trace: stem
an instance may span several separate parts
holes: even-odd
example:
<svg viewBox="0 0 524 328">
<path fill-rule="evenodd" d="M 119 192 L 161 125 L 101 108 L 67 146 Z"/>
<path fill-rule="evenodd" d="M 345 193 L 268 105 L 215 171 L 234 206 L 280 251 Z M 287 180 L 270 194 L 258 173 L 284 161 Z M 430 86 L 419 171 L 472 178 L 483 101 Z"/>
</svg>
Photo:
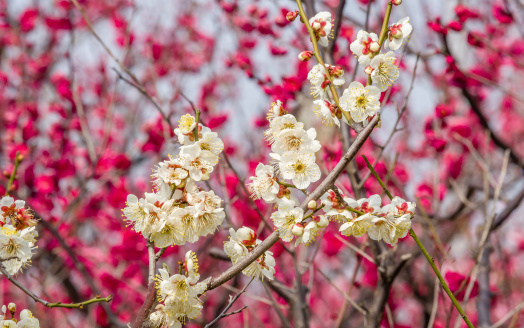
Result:
<svg viewBox="0 0 524 328">
<path fill-rule="evenodd" d="M 384 41 L 387 34 L 389 20 L 393 4 L 390 1 L 387 6 L 386 11 L 381 30 L 379 37 L 379 46 L 380 44 L 379 50 L 372 55 L 372 57 L 373 57 L 380 53 L 380 48 L 381 50 Z M 368 76 L 366 86 L 371 85 L 372 85 L 372 81 L 371 76 Z"/>
<path fill-rule="evenodd" d="M 194 137 L 196 142 L 197 140 L 198 142 L 199 123 L 200 115 L 201 111 L 197 108 L 195 108 L 196 118 L 196 125 L 193 131 Z"/>
<path fill-rule="evenodd" d="M 372 173 L 381 186 L 383 190 L 392 201 L 393 197 L 390 192 L 389 192 L 381 179 L 376 172 L 373 167 L 370 163 L 365 155 L 361 155 L 364 159 L 368 168 Z"/>
<path fill-rule="evenodd" d="M 314 51 L 314 55 L 317 60 L 319 64 L 325 68 L 325 64 L 320 54 L 314 30 L 309 23 L 309 21 L 305 12 L 302 5 L 301 0 L 296 0 L 296 1 L 301 19 L 306 27 L 310 36 Z M 339 108 L 340 108 L 338 95 L 334 86 L 331 82 L 329 85 L 335 104 Z M 351 117 L 349 113 L 343 110 L 340 110 L 348 122 L 351 123 L 352 121 Z M 326 77 L 331 81 L 332 81 L 330 74 L 327 69 L 325 69 Z"/>
<path fill-rule="evenodd" d="M 314 214 L 325 206 L 323 203 L 322 205 L 316 208 L 310 213 L 303 217 L 302 221 L 303 221 L 313 216 Z"/>
<path fill-rule="evenodd" d="M 469 328 L 474 328 L 473 324 L 469 320 L 455 297 L 449 288 L 436 265 L 433 259 L 429 254 L 422 243 L 418 238 L 416 234 L 411 227 L 408 234 L 413 238 L 424 255 L 429 263 L 440 282 L 446 293 L 461 316 Z M 387 189 L 382 181 L 366 157 L 367 156 L 362 155 L 368 167 L 383 189 L 390 199 L 392 201 L 393 197 Z"/>
<path fill-rule="evenodd" d="M 50 303 L 46 304 L 47 307 L 52 308 L 56 307 L 69 308 L 78 308 L 82 309 L 85 305 L 87 305 L 99 302 L 110 302 L 113 298 L 113 296 L 109 296 L 105 298 L 100 298 L 102 297 L 98 296 L 94 298 L 80 303 L 60 303 L 62 302 Z"/>
<path fill-rule="evenodd" d="M 4 196 L 8 196 L 13 182 L 15 178 L 17 171 L 19 165 L 23 158 L 20 155 L 18 151 L 17 150 L 15 157 L 14 169 L 13 170 L 8 181 L 7 188 L 6 186 L 6 191 Z"/>
<path fill-rule="evenodd" d="M 421 242 L 418 238 L 413 229 L 411 228 L 409 232 L 410 235 L 415 241 L 430 264 L 446 293 L 449 297 L 455 307 L 469 328 L 474 328 L 473 324 L 469 320 L 461 307 L 459 303 L 449 288 L 432 258 L 427 251 Z"/>
<path fill-rule="evenodd" d="M 380 47 L 378 52 L 377 50 L 377 54 L 379 52 L 381 47 L 382 47 L 384 41 L 387 34 L 388 26 L 388 24 L 392 8 L 392 2 L 389 2 L 387 6 L 385 16 L 383 22 L 383 23 L 379 37 L 379 43 Z"/>
<path fill-rule="evenodd" d="M 297 188 L 295 185 L 288 183 L 280 181 L 277 180 L 276 182 L 280 185 L 285 186 L 287 188 L 293 188 L 301 191 L 302 193 L 307 194 L 305 190 Z"/>
<path fill-rule="evenodd" d="M 353 208 L 349 207 L 346 207 L 345 209 L 351 212 L 352 212 L 356 213 L 360 215 L 364 215 L 366 213 L 357 210 Z"/>
</svg>

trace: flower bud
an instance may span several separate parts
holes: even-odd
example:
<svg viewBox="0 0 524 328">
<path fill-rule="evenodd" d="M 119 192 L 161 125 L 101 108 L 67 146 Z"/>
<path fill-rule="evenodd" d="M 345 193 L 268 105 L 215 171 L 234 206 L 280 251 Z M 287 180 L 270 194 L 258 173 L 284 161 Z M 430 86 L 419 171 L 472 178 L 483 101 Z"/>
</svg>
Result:
<svg viewBox="0 0 524 328">
<path fill-rule="evenodd" d="M 311 210 L 313 210 L 317 208 L 317 202 L 315 200 L 311 200 L 308 204 L 308 208 Z"/>
<path fill-rule="evenodd" d="M 323 215 L 321 215 L 317 217 L 316 220 L 315 220 L 318 227 L 323 228 L 327 227 L 329 223 L 329 220 Z"/>
<path fill-rule="evenodd" d="M 297 236 L 298 237 L 302 236 L 304 232 L 304 228 L 303 224 L 299 223 L 297 223 L 292 227 L 292 231 L 293 235 Z"/>
<path fill-rule="evenodd" d="M 368 75 L 371 75 L 374 70 L 371 66 L 367 66 L 365 69 L 365 73 Z"/>
<path fill-rule="evenodd" d="M 321 29 L 322 28 L 322 24 L 317 20 L 313 22 L 312 27 L 315 31 L 317 31 Z"/>
<path fill-rule="evenodd" d="M 237 237 L 241 240 L 243 244 L 247 246 L 254 245 L 254 244 L 256 240 L 256 236 L 255 232 L 251 229 L 247 227 L 243 227 L 238 229 L 236 233 Z"/>
<path fill-rule="evenodd" d="M 390 35 L 394 38 L 398 39 L 402 39 L 403 38 L 403 34 L 401 30 L 402 29 L 393 29 L 390 33 Z"/>
<path fill-rule="evenodd" d="M 8 309 L 11 313 L 15 313 L 16 311 L 16 304 L 14 303 L 9 303 L 8 305 Z"/>
<path fill-rule="evenodd" d="M 298 56 L 298 58 L 302 61 L 308 61 L 312 58 L 313 54 L 313 52 L 311 51 L 302 51 Z"/>
<path fill-rule="evenodd" d="M 342 68 L 339 66 L 334 66 L 336 67 L 331 67 L 330 70 L 331 75 L 333 75 L 335 77 L 340 77 L 344 73 Z"/>
<path fill-rule="evenodd" d="M 375 41 L 374 41 L 370 43 L 369 47 L 372 52 L 376 52 L 379 51 L 380 47 L 379 43 Z"/>
<path fill-rule="evenodd" d="M 296 18 L 298 16 L 298 12 L 296 9 L 295 12 L 289 12 L 286 14 L 286 18 L 289 22 L 293 22 Z"/>
<path fill-rule="evenodd" d="M 402 0 L 391 0 L 391 3 L 396 6 L 400 5 L 402 2 Z"/>
</svg>

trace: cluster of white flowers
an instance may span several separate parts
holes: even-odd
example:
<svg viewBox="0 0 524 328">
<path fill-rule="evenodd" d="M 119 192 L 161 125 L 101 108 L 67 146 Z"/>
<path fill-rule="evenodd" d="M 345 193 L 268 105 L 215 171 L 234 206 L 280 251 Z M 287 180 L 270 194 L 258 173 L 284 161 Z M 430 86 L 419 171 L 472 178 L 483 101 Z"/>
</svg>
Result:
<svg viewBox="0 0 524 328">
<path fill-rule="evenodd" d="M 5 261 L 0 262 L 6 269 L 8 273 L 12 275 L 16 274 L 31 263 L 32 252 L 35 248 L 36 238 L 38 234 L 35 228 L 37 221 L 29 209 L 25 208 L 25 201 L 21 200 L 15 200 L 11 197 L 5 196 L 0 201 L 0 259 Z"/>
<path fill-rule="evenodd" d="M 323 121 L 328 126 L 335 124 L 340 127 L 340 118 L 348 124 L 349 117 L 354 121 L 367 125 L 369 118 L 375 115 L 380 109 L 380 93 L 386 91 L 399 77 L 399 71 L 393 51 L 399 49 L 404 39 L 408 38 L 412 30 L 408 16 L 389 27 L 383 44 L 392 51 L 380 55 L 381 44 L 377 34 L 360 30 L 355 41 L 351 42 L 350 49 L 358 59 L 359 64 L 365 67 L 365 71 L 371 78 L 374 85 L 364 86 L 359 82 L 354 81 L 344 91 L 338 106 L 329 99 L 327 88 L 332 85 L 339 86 L 344 85 L 343 71 L 340 67 L 318 64 L 313 67 L 307 76 L 311 84 L 312 95 L 317 98 L 314 102 L 314 111 Z M 325 34 L 324 29 L 331 29 L 331 23 L 323 23 L 331 20 L 331 14 L 322 12 L 310 19 L 310 23 L 317 36 L 317 41 L 322 45 L 327 46 L 327 36 L 324 40 L 319 34 Z M 300 55 L 301 60 L 310 60 L 309 52 L 304 52 L 309 55 Z"/>
<path fill-rule="evenodd" d="M 232 263 L 234 264 L 246 257 L 262 241 L 256 238 L 256 233 L 251 229 L 247 227 L 242 227 L 236 231 L 232 228 L 229 230 L 230 234 L 229 240 L 224 243 L 224 249 L 226 253 L 231 259 Z M 274 270 L 275 262 L 272 252 L 268 250 L 244 269 L 242 272 L 247 276 L 256 278 L 261 280 L 265 277 L 271 280 L 274 279 L 275 268 Z"/>
<path fill-rule="evenodd" d="M 15 319 L 16 307 L 16 303 L 9 303 L 8 306 L 4 305 L 2 307 L 2 315 L 0 318 L 0 328 L 40 328 L 39 320 L 33 316 L 29 310 L 25 309 L 21 311 L 19 316 L 20 320 Z"/>
<path fill-rule="evenodd" d="M 156 310 L 150 315 L 150 319 L 156 327 L 161 327 L 178 328 L 185 324 L 186 319 L 194 319 L 200 315 L 203 307 L 199 296 L 205 292 L 207 286 L 205 282 L 198 283 L 200 276 L 198 272 L 198 261 L 196 255 L 193 251 L 188 251 L 185 256 L 184 263 L 179 262 L 180 266 L 178 274 L 171 275 L 167 267 L 159 270 L 159 275 L 156 276 L 156 284 L 158 300 L 161 304 L 157 305 Z"/>
<path fill-rule="evenodd" d="M 152 175 L 155 191 L 151 193 L 145 193 L 144 198 L 139 199 L 134 195 L 128 195 L 126 205 L 122 212 L 135 231 L 142 233 L 145 238 L 155 243 L 156 247 L 164 248 L 173 245 L 182 245 L 187 242 L 194 243 L 201 237 L 214 233 L 219 225 L 223 222 L 225 215 L 224 210 L 220 207 L 222 200 L 212 191 L 205 191 L 198 186 L 196 182 L 208 180 L 211 173 L 218 162 L 220 153 L 225 149 L 222 140 L 208 128 L 197 124 L 195 117 L 187 113 L 181 118 L 178 128 L 174 131 L 181 145 L 178 157 L 159 162 Z"/>
<path fill-rule="evenodd" d="M 360 30 L 357 35 L 357 39 L 351 43 L 350 48 L 354 55 L 358 57 L 359 64 L 365 67 L 366 74 L 370 75 L 373 82 L 382 93 L 384 91 L 396 81 L 399 75 L 399 70 L 396 64 L 396 59 L 392 51 L 398 50 L 401 46 L 404 40 L 408 38 L 412 30 L 412 27 L 409 22 L 409 17 L 407 17 L 390 26 L 389 26 L 386 37 L 383 41 L 385 46 L 391 50 L 385 54 L 377 54 L 380 49 L 379 39 L 376 34 Z"/>
<path fill-rule="evenodd" d="M 399 239 L 405 237 L 411 227 L 411 219 L 414 214 L 416 205 L 399 197 L 394 197 L 390 204 L 382 206 L 382 201 L 380 195 L 373 195 L 368 198 L 363 198 L 359 200 L 343 197 L 339 190 L 336 191 L 330 190 L 320 197 L 327 217 L 342 224 L 339 230 L 343 235 L 348 236 L 361 237 L 367 233 L 369 237 L 374 240 L 381 240 L 393 246 L 397 243 Z"/>
</svg>

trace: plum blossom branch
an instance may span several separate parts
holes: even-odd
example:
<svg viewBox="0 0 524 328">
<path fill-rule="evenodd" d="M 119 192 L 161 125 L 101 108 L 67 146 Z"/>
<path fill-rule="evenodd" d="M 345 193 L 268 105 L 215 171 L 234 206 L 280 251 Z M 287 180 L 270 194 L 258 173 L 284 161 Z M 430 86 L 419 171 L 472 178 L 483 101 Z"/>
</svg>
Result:
<svg viewBox="0 0 524 328">
<path fill-rule="evenodd" d="M 348 163 L 355 157 L 357 153 L 369 136 L 378 122 L 380 115 L 376 115 L 371 121 L 358 135 L 348 150 L 329 174 L 304 201 L 301 206 L 302 210 L 307 210 L 307 204 L 312 200 L 318 200 L 327 190 L 331 188 L 338 177 L 345 169 Z M 225 283 L 237 275 L 251 263 L 261 256 L 266 251 L 277 242 L 280 238 L 278 231 L 275 231 L 250 252 L 246 257 L 239 261 L 227 270 L 215 278 L 208 278 L 208 286 L 207 290 L 211 290 Z"/>
<path fill-rule="evenodd" d="M 462 318 L 469 328 L 475 328 L 471 322 L 468 318 L 457 300 L 442 276 L 433 259 L 429 254 L 422 243 L 417 236 L 412 227 L 409 231 L 410 236 L 414 239 L 417 245 L 420 249 L 426 258 L 440 282 L 446 293 L 459 313 Z M 385 192 L 392 201 L 393 197 L 386 187 L 381 179 L 376 172 L 373 167 L 364 155 L 362 156 L 366 162 L 368 169 L 372 171 L 372 173 Z"/>
<path fill-rule="evenodd" d="M 0 271 L 7 279 L 21 290 L 30 297 L 36 302 L 40 303 L 45 306 L 51 308 L 57 307 L 66 308 L 82 308 L 87 305 L 99 302 L 109 302 L 113 299 L 113 295 L 103 298 L 98 295 L 94 298 L 78 303 L 70 303 L 54 302 L 50 302 L 39 297 L 33 293 L 15 279 L 9 273 L 0 261 Z"/>
</svg>

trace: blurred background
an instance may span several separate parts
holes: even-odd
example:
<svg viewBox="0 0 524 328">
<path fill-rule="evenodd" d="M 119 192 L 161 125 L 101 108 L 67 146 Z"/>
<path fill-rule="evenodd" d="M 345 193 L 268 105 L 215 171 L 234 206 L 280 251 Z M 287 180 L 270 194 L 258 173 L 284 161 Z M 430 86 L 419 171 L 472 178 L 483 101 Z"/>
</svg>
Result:
<svg viewBox="0 0 524 328">
<path fill-rule="evenodd" d="M 300 62 L 296 56 L 311 46 L 304 25 L 284 19 L 287 12 L 296 10 L 296 2 L 277 0 L 118 1 L 56 0 L 0 0 L 0 192 L 4 194 L 17 152 L 24 156 L 10 195 L 25 200 L 40 220 L 38 246 L 31 266 L 16 278 L 38 295 L 50 301 L 76 302 L 100 295 L 115 295 L 112 303 L 91 305 L 81 310 L 49 309 L 35 302 L 5 279 L 0 280 L 0 304 L 15 302 L 30 309 L 44 327 L 124 327 L 135 318 L 147 292 L 147 251 L 145 238 L 126 227 L 121 214 L 128 193 L 139 195 L 151 191 L 150 175 L 153 165 L 178 151 L 173 128 L 184 113 L 193 113 L 191 102 L 202 110 L 202 120 L 222 137 L 230 164 L 222 159 L 207 186 L 223 198 L 228 219 L 215 234 L 194 244 L 169 248 L 161 260 L 174 267 L 190 248 L 197 253 L 202 278 L 224 272 L 231 264 L 221 251 L 230 226 L 251 226 L 262 239 L 271 232 L 263 229 L 262 217 L 268 218 L 273 208 L 262 202 L 251 202 L 242 187 L 259 162 L 269 163 L 269 148 L 263 137 L 268 109 L 277 99 L 308 128 L 315 127 L 323 147 L 316 160 L 324 175 L 332 169 L 356 134 L 347 127 L 326 127 L 314 113 L 306 75 L 316 61 Z M 397 52 L 402 75 L 394 86 L 382 95 L 381 123 L 359 153 L 368 157 L 394 194 L 418 203 L 414 227 L 473 322 L 480 327 L 517 327 L 522 324 L 524 229 L 520 203 L 524 196 L 524 97 L 522 92 L 524 63 L 524 4 L 519 0 L 491 1 L 406 1 L 392 10 L 390 25 L 408 15 L 414 28 L 408 43 Z M 438 289 L 431 269 L 412 240 L 407 237 L 393 248 L 376 247 L 365 238 L 357 239 L 339 236 L 337 224 L 332 224 L 316 242 L 291 254 L 279 243 L 272 247 L 277 263 L 276 283 L 253 283 L 236 306 L 247 305 L 247 310 L 219 321 L 218 326 L 271 327 L 293 326 L 294 287 L 302 289 L 311 327 L 363 327 L 363 316 L 346 302 L 345 295 L 368 307 L 380 296 L 385 308 L 378 321 L 382 327 L 461 327 L 449 300 Z M 361 28 L 378 34 L 388 1 L 310 0 L 304 2 L 309 18 L 321 10 L 333 13 L 337 35 L 323 53 L 324 61 L 343 67 L 346 86 L 353 80 L 365 82 L 366 76 L 348 48 Z M 382 192 L 378 183 L 371 177 L 361 157 L 357 156 L 336 184 L 348 197 L 359 198 Z M 202 327 L 220 313 L 231 295 L 249 280 L 240 275 L 228 284 L 206 294 L 203 315 L 186 326 Z M 380 267 L 399 268 L 385 277 Z"/>
</svg>

